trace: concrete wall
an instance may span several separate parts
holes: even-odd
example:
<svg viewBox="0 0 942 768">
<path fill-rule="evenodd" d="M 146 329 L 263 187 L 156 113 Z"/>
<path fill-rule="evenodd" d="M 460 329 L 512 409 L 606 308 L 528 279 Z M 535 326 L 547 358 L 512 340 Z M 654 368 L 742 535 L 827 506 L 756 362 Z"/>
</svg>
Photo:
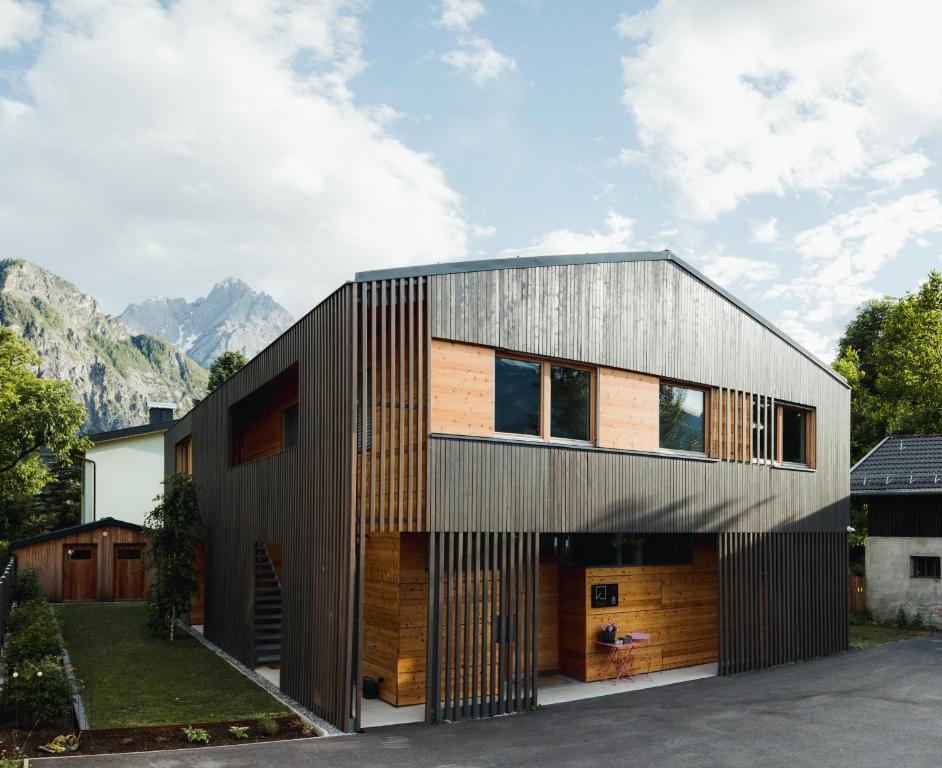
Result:
<svg viewBox="0 0 942 768">
<path fill-rule="evenodd" d="M 86 458 L 94 462 L 94 520 L 109 517 L 132 523 L 143 524 L 145 516 L 154 506 L 154 498 L 163 490 L 161 485 L 164 475 L 164 435 L 161 431 L 142 435 L 103 442 L 95 445 L 86 452 Z M 87 505 L 83 512 L 83 522 L 91 522 L 90 510 Z"/>
<path fill-rule="evenodd" d="M 910 556 L 942 556 L 942 538 L 908 537 L 868 537 L 866 541 L 866 574 L 867 606 L 880 620 L 889 621 L 894 620 L 898 609 L 901 605 L 912 615 L 919 611 L 925 621 L 942 627 L 942 580 L 911 578 Z"/>
</svg>

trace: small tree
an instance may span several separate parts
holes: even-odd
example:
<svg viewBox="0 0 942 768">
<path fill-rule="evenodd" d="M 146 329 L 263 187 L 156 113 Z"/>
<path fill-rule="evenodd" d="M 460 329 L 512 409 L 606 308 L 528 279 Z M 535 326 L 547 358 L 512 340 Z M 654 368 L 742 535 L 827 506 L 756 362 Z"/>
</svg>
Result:
<svg viewBox="0 0 942 768">
<path fill-rule="evenodd" d="M 210 374 L 207 389 L 208 393 L 214 391 L 235 373 L 245 365 L 247 361 L 245 356 L 240 351 L 226 351 L 214 360 L 210 368 Z"/>
<path fill-rule="evenodd" d="M 152 632 L 159 635 L 169 630 L 169 640 L 174 641 L 176 620 L 181 613 L 189 609 L 191 597 L 198 588 L 195 572 L 196 559 L 195 548 L 202 535 L 202 522 L 199 511 L 196 488 L 190 476 L 181 474 L 168 477 L 163 482 L 164 492 L 155 499 L 156 505 L 146 518 L 144 531 L 148 541 L 147 565 L 151 571 L 151 582 L 147 597 L 150 615 L 148 624 Z"/>
</svg>

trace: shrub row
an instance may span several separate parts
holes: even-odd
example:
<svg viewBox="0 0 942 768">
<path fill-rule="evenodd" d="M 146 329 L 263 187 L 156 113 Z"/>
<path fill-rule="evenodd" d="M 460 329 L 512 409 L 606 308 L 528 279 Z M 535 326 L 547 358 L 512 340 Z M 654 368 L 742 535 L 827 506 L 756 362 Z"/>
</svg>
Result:
<svg viewBox="0 0 942 768">
<path fill-rule="evenodd" d="M 16 604 L 10 615 L 7 626 L 9 635 L 3 656 L 3 662 L 6 679 L 0 692 L 0 709 L 5 720 L 12 721 L 19 727 L 31 727 L 42 724 L 56 724 L 66 721 L 69 716 L 74 688 L 64 669 L 58 626 L 53 613 L 40 586 L 38 569 L 27 565 L 18 576 L 14 592 Z"/>
</svg>

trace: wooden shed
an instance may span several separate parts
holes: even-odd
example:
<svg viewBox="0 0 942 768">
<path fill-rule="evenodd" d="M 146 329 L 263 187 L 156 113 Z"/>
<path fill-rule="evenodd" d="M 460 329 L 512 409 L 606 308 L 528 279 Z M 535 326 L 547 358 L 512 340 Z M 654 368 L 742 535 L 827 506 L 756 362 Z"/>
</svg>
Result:
<svg viewBox="0 0 942 768">
<path fill-rule="evenodd" d="M 18 571 L 28 565 L 34 565 L 40 569 L 43 588 L 51 602 L 134 600 L 143 599 L 147 583 L 147 575 L 143 569 L 146 541 L 140 526 L 112 518 L 104 519 L 20 540 L 13 543 L 11 549 L 16 558 Z"/>
</svg>

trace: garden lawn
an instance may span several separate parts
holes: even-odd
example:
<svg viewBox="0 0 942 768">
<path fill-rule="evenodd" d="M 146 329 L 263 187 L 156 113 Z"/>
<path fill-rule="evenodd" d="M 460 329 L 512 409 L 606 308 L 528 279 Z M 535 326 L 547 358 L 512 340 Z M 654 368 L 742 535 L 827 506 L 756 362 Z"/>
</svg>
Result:
<svg viewBox="0 0 942 768">
<path fill-rule="evenodd" d="M 83 684 L 81 693 L 92 729 L 117 728 L 164 724 L 216 722 L 252 718 L 265 714 L 276 715 L 288 714 L 288 710 L 266 692 L 180 629 L 174 642 L 150 636 L 146 628 L 146 606 L 132 603 L 85 603 L 60 605 L 57 609 L 65 642 L 76 676 Z"/>
<path fill-rule="evenodd" d="M 894 627 L 868 624 L 850 624 L 850 645 L 852 649 L 862 649 L 874 647 L 896 641 L 930 634 L 930 630 L 919 630 L 903 629 Z"/>
</svg>

